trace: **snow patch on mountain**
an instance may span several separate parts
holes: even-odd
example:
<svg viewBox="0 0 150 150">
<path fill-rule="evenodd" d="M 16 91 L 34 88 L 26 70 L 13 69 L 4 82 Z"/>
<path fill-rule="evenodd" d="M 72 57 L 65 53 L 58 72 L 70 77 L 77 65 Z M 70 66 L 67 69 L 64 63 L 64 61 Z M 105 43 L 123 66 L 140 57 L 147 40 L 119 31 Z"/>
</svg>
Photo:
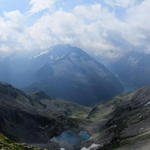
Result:
<svg viewBox="0 0 150 150">
<path fill-rule="evenodd" d="M 44 51 L 38 54 L 39 55 L 34 56 L 34 58 L 38 58 L 38 57 L 46 54 L 50 51 Z"/>
<path fill-rule="evenodd" d="M 83 147 L 81 150 L 97 150 L 100 146 L 100 144 L 93 144 L 88 148 Z"/>
</svg>

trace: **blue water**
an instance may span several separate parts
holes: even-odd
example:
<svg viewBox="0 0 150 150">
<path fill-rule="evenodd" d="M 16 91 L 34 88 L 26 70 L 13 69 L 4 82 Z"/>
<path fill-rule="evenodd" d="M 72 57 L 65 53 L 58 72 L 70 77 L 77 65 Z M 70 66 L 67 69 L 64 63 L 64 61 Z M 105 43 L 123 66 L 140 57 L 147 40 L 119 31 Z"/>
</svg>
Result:
<svg viewBox="0 0 150 150">
<path fill-rule="evenodd" d="M 79 135 L 81 139 L 81 140 L 85 141 L 89 139 L 90 137 L 87 133 L 86 131 L 80 131 Z"/>
<path fill-rule="evenodd" d="M 81 141 L 85 141 L 89 139 L 91 137 L 86 133 L 88 132 L 82 131 L 81 130 L 79 134 L 77 134 L 70 130 L 66 130 L 68 131 L 65 131 L 60 135 L 51 139 L 51 141 L 56 142 L 66 142 L 73 145 L 78 145 Z"/>
</svg>

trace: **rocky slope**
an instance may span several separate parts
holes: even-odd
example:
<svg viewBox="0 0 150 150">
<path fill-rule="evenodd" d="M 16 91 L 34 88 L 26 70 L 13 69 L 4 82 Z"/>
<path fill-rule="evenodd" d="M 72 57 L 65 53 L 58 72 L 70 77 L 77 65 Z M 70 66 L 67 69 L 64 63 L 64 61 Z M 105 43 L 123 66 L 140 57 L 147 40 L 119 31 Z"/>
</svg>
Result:
<svg viewBox="0 0 150 150">
<path fill-rule="evenodd" d="M 150 141 L 150 108 L 150 87 L 144 87 L 131 92 L 124 95 L 118 96 L 107 102 L 102 103 L 94 107 L 92 111 L 89 113 L 88 117 L 88 121 L 81 125 L 91 136 L 90 140 L 84 143 L 83 142 L 83 146 L 87 147 L 91 145 L 93 143 L 100 144 L 99 150 L 148 150 L 150 145 L 149 143 Z"/>
<path fill-rule="evenodd" d="M 4 83 L 0 83 L 0 134 L 0 148 L 3 149 L 14 150 L 18 149 L 18 147 L 22 150 L 36 150 L 36 148 L 22 144 L 18 144 L 9 139 L 4 136 L 6 136 L 20 143 L 25 143 L 33 146 L 55 150 L 62 148 L 65 148 L 65 150 L 97 150 L 148 150 L 150 145 L 150 116 L 150 87 L 148 86 L 144 87 L 123 95 L 117 96 L 110 100 L 102 102 L 96 105 L 92 108 L 84 107 L 80 105 L 62 100 L 54 100 L 48 96 L 43 92 L 36 92 L 32 94 L 27 94 L 15 88 L 8 84 Z M 57 143 L 50 141 L 51 138 L 61 134 L 62 132 L 68 130 L 72 130 L 75 134 L 81 131 L 85 131 L 89 134 L 90 138 L 84 141 L 82 141 L 77 145 L 71 145 L 65 141 L 61 141 Z"/>
<path fill-rule="evenodd" d="M 69 102 L 67 102 L 63 100 L 57 100 L 55 101 L 48 97 L 47 95 L 42 92 L 38 92 L 31 95 L 29 95 L 15 88 L 8 84 L 4 83 L 0 83 L 0 133 L 2 133 L 9 138 L 21 143 L 24 143 L 41 146 L 47 145 L 52 137 L 58 135 L 65 130 L 73 128 L 76 128 L 78 125 L 78 120 L 75 118 L 71 118 L 72 115 L 83 111 L 87 112 L 88 108 Z"/>
</svg>

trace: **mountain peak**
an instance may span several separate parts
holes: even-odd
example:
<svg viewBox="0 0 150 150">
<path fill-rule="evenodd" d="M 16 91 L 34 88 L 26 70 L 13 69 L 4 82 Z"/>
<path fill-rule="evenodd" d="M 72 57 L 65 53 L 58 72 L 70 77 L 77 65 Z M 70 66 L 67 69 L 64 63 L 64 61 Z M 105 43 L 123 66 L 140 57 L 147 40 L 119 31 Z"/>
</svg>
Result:
<svg viewBox="0 0 150 150">
<path fill-rule="evenodd" d="M 79 48 L 68 45 L 57 45 L 59 46 L 52 47 L 49 52 L 45 54 L 38 57 L 35 61 L 35 67 L 38 63 L 41 67 L 37 70 L 35 80 L 28 89 L 33 93 L 34 89 L 42 90 L 52 97 L 57 98 L 61 98 L 77 102 L 81 104 L 88 105 L 93 104 L 101 100 L 107 99 L 121 92 L 122 91 L 122 87 L 120 83 L 114 75 L 101 64 L 94 59 L 85 52 Z"/>
</svg>

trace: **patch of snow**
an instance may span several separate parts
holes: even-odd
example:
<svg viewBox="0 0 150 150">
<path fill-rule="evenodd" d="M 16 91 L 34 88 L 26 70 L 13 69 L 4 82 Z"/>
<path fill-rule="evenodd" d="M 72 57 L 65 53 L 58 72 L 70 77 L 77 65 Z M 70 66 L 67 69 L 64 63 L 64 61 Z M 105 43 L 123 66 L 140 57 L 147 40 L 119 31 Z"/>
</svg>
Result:
<svg viewBox="0 0 150 150">
<path fill-rule="evenodd" d="M 150 100 L 149 102 L 144 105 L 146 106 L 150 105 Z"/>
<path fill-rule="evenodd" d="M 90 149 L 95 148 L 97 148 L 101 145 L 99 144 L 92 144 L 90 147 Z"/>
<path fill-rule="evenodd" d="M 93 144 L 88 148 L 83 147 L 81 150 L 91 150 L 95 149 L 95 150 L 99 148 L 100 146 L 100 144 Z"/>
<path fill-rule="evenodd" d="M 59 56 L 55 56 L 51 55 L 50 57 L 49 55 L 50 60 L 55 61 L 57 61 L 64 58 L 66 55 Z"/>
<path fill-rule="evenodd" d="M 38 58 L 40 56 L 44 55 L 48 53 L 48 51 L 44 51 L 38 54 L 39 55 L 34 56 L 34 58 Z"/>
<path fill-rule="evenodd" d="M 66 150 L 64 148 L 60 148 L 60 150 Z"/>
</svg>

